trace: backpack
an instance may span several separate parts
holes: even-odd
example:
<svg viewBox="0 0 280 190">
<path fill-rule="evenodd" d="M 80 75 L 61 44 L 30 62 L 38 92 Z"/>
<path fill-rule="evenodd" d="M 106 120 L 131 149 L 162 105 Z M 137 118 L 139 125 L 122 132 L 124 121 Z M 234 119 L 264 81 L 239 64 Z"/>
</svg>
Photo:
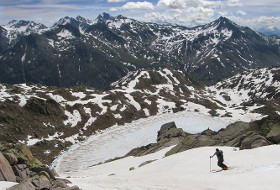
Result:
<svg viewBox="0 0 280 190">
<path fill-rule="evenodd" d="M 223 151 L 221 150 L 219 150 L 218 154 L 217 152 L 217 157 L 222 160 L 223 160 Z"/>
</svg>

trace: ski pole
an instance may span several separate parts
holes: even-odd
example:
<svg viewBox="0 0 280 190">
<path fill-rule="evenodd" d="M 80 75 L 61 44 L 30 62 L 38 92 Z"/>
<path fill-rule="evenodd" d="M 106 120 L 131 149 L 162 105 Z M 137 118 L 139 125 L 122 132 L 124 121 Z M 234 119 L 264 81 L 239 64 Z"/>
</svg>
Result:
<svg viewBox="0 0 280 190">
<path fill-rule="evenodd" d="M 211 172 L 211 155 L 210 157 L 210 174 Z"/>
</svg>

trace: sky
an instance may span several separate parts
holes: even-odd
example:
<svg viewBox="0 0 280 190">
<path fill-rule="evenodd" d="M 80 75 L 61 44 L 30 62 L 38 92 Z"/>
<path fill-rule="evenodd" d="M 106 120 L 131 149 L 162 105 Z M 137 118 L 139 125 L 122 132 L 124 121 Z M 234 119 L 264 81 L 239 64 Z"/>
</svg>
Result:
<svg viewBox="0 0 280 190">
<path fill-rule="evenodd" d="M 190 27 L 207 23 L 212 21 L 222 16 L 226 17 L 240 25 L 248 26 L 258 31 L 264 30 L 273 31 L 280 28 L 280 0 L 143 0 L 58 0 L 0 0 L 0 25 L 4 25 L 13 20 L 30 20 L 41 23 L 47 26 L 51 26 L 61 18 L 68 16 L 75 17 L 79 15 L 91 20 L 93 20 L 100 14 L 104 12 L 114 16 L 121 15 L 143 21 L 162 23 L 170 23 L 182 25 Z"/>
</svg>

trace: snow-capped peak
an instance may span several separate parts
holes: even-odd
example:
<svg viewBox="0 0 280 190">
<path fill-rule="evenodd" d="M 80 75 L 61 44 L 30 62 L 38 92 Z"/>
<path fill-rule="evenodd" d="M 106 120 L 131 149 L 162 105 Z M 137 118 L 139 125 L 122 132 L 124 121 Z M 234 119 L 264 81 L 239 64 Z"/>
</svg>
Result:
<svg viewBox="0 0 280 190">
<path fill-rule="evenodd" d="M 54 28 L 56 26 L 70 24 L 73 22 L 77 21 L 76 20 L 75 18 L 66 16 L 67 17 L 62 18 L 56 23 L 54 24 Z"/>
<path fill-rule="evenodd" d="M 104 12 L 98 16 L 97 19 L 97 20 L 102 22 L 103 20 L 103 22 L 110 19 L 110 20 L 114 20 L 112 19 L 116 18 L 107 13 Z"/>
<path fill-rule="evenodd" d="M 48 28 L 45 25 L 31 21 L 19 20 L 12 20 L 14 21 L 10 21 L 7 25 L 3 25 L 2 28 L 4 28 L 6 30 L 4 34 L 7 39 L 8 39 L 9 43 L 9 44 L 13 44 L 20 36 L 26 36 L 31 34 L 32 33 L 36 33 L 40 34 Z"/>
<path fill-rule="evenodd" d="M 10 21 L 7 25 L 5 25 L 2 27 L 9 31 L 10 30 L 12 30 L 19 33 L 26 34 L 28 35 L 29 34 L 32 32 L 37 32 L 41 30 L 48 28 L 42 24 L 33 22 L 34 21 L 16 20 L 12 20 L 14 21 Z"/>
</svg>

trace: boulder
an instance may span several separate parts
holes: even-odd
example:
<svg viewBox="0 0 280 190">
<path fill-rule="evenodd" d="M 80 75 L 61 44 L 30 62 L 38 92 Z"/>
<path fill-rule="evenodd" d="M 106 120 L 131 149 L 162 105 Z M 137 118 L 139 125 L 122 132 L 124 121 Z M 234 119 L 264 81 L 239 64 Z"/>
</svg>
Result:
<svg viewBox="0 0 280 190">
<path fill-rule="evenodd" d="M 165 154 L 165 156 L 169 156 L 173 154 L 177 153 L 190 149 L 198 147 L 207 146 L 222 145 L 221 141 L 215 140 L 211 138 L 213 137 L 206 135 L 190 135 L 186 137 L 185 137 L 182 141 L 169 151 Z"/>
<path fill-rule="evenodd" d="M 18 161 L 16 156 L 12 153 L 5 153 L 3 154 L 6 159 L 7 159 L 11 166 L 17 164 Z"/>
<path fill-rule="evenodd" d="M 46 176 L 42 175 L 41 176 L 37 175 L 33 177 L 28 179 L 28 181 L 29 181 L 34 185 L 36 189 L 45 189 L 43 188 L 49 189 L 51 187 L 51 183 L 49 179 Z"/>
<path fill-rule="evenodd" d="M 226 129 L 221 129 L 216 136 L 212 137 L 215 139 L 221 139 L 225 142 L 231 141 L 233 139 L 243 134 L 253 130 L 252 126 L 248 123 L 239 121 L 240 122 L 236 122 L 227 126 Z"/>
<path fill-rule="evenodd" d="M 55 169 L 53 169 L 55 168 L 51 169 L 51 173 L 55 176 L 53 177 L 59 177 L 59 176 Z"/>
<path fill-rule="evenodd" d="M 25 164 L 20 164 L 12 166 L 14 172 L 17 177 L 18 175 L 17 181 L 19 182 L 24 180 L 28 178 L 29 177 L 31 172 L 30 171 L 27 165 Z"/>
<path fill-rule="evenodd" d="M 249 134 L 248 134 L 246 138 L 242 141 L 240 148 L 241 150 L 244 149 L 248 149 L 255 148 L 263 146 L 266 146 L 270 144 L 268 140 L 264 137 L 256 133 L 251 133 Z"/>
<path fill-rule="evenodd" d="M 23 182 L 19 184 L 18 184 L 7 189 L 8 190 L 35 190 L 35 188 L 32 184 L 31 182 Z"/>
<path fill-rule="evenodd" d="M 50 169 L 49 167 L 43 166 L 41 167 L 32 167 L 31 170 L 32 171 L 36 173 L 39 173 L 43 171 L 47 172 L 51 180 L 52 179 L 56 179 L 55 175 L 53 173 Z"/>
<path fill-rule="evenodd" d="M 16 177 L 9 163 L 6 158 L 5 158 L 1 152 L 0 153 L 0 181 L 5 181 L 16 182 Z"/>
<path fill-rule="evenodd" d="M 275 124 L 276 125 L 273 125 L 270 131 L 267 135 L 266 138 L 270 141 L 274 143 L 279 144 L 280 142 L 280 126 Z"/>
<path fill-rule="evenodd" d="M 80 190 L 78 186 L 77 187 L 76 185 L 71 187 L 64 189 L 67 190 Z"/>
<path fill-rule="evenodd" d="M 67 183 L 63 180 L 58 179 L 54 181 L 52 186 L 51 189 L 51 190 L 57 188 L 66 188 L 67 187 Z"/>
<path fill-rule="evenodd" d="M 46 171 L 42 171 L 38 174 L 41 176 L 42 175 L 46 177 L 50 180 L 51 180 L 50 176 Z"/>
<path fill-rule="evenodd" d="M 235 138 L 225 143 L 225 146 L 238 147 L 240 147 L 242 142 L 246 137 L 246 134 L 245 134 L 238 136 Z"/>
<path fill-rule="evenodd" d="M 163 125 L 162 124 L 160 131 L 158 131 L 157 141 L 161 147 L 163 144 L 165 148 L 166 147 L 179 143 L 178 142 L 182 139 L 187 136 L 187 133 L 182 130 L 181 128 L 177 128 L 174 122 L 169 122 L 171 123 L 167 123 Z"/>
<path fill-rule="evenodd" d="M 172 129 L 173 128 L 177 128 L 175 122 L 170 122 L 162 125 L 160 130 L 158 132 L 158 138 L 165 132 L 168 130 Z"/>
</svg>

